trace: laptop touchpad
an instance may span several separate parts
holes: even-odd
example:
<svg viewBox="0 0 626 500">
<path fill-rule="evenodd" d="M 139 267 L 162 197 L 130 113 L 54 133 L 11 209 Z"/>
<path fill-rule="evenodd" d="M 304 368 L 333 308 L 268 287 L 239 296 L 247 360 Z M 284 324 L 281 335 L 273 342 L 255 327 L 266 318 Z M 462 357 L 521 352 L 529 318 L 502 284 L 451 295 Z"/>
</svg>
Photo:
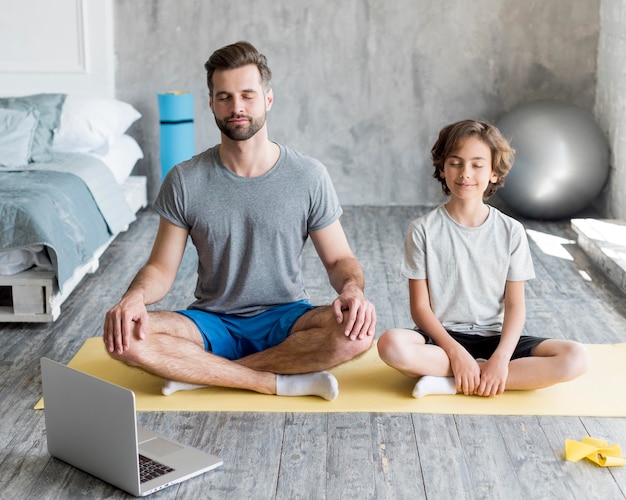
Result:
<svg viewBox="0 0 626 500">
<path fill-rule="evenodd" d="M 176 451 L 183 449 L 184 447 L 176 444 L 172 442 L 157 437 L 148 441 L 142 442 L 139 446 L 140 451 L 144 450 L 149 453 L 158 456 L 163 456 Z"/>
</svg>

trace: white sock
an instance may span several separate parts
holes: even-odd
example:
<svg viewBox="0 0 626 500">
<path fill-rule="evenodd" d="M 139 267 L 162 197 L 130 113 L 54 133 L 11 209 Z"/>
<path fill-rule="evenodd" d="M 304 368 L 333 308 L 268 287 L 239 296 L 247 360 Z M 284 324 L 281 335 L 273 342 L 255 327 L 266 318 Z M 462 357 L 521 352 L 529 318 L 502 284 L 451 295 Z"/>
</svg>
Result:
<svg viewBox="0 0 626 500">
<path fill-rule="evenodd" d="M 436 394 L 440 395 L 449 394 L 456 394 L 457 391 L 454 377 L 432 376 L 422 376 L 416 384 L 412 393 L 413 397 L 420 398 L 427 395 Z"/>
<path fill-rule="evenodd" d="M 277 374 L 276 387 L 277 395 L 284 396 L 298 396 L 313 395 L 318 396 L 330 401 L 337 397 L 339 392 L 337 380 L 333 375 L 325 371 L 291 375 L 285 375 Z"/>
<path fill-rule="evenodd" d="M 208 387 L 210 386 L 205 385 L 201 385 L 193 384 L 171 380 L 166 380 L 163 385 L 161 391 L 163 395 L 168 396 L 178 391 L 193 390 Z"/>
</svg>

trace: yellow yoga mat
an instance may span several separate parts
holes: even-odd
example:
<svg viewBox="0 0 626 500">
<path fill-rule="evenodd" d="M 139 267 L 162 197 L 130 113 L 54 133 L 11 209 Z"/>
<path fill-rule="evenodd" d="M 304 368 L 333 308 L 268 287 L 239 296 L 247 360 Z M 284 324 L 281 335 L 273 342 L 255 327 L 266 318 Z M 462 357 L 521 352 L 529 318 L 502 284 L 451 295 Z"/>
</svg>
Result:
<svg viewBox="0 0 626 500">
<path fill-rule="evenodd" d="M 101 337 L 88 339 L 68 365 L 77 369 L 130 389 L 135 393 L 137 411 L 215 411 L 252 412 L 365 412 L 504 415 L 537 415 L 626 417 L 626 343 L 618 344 L 587 345 L 591 356 L 591 368 L 585 375 L 573 381 L 534 391 L 510 391 L 496 397 L 486 398 L 477 396 L 451 395 L 427 396 L 417 400 L 410 395 L 415 382 L 384 364 L 379 358 L 375 347 L 362 357 L 332 370 L 339 383 L 339 396 L 332 402 L 316 397 L 284 397 L 263 395 L 248 391 L 219 388 L 210 388 L 179 392 L 169 396 L 161 395 L 160 390 L 163 380 L 139 369 L 128 367 L 122 363 L 111 359 L 105 352 Z M 44 408 L 41 399 L 34 408 Z"/>
</svg>

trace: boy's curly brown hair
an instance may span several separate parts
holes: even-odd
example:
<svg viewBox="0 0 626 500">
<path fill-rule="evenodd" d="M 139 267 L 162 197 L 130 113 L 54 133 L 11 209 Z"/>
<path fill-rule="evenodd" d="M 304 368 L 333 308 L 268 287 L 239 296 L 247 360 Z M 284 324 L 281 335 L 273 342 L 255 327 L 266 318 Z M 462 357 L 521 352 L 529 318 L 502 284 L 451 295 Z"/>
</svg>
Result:
<svg viewBox="0 0 626 500">
<path fill-rule="evenodd" d="M 497 177 L 497 181 L 489 184 L 483 196 L 486 199 L 493 195 L 504 183 L 504 179 L 512 167 L 515 151 L 495 126 L 485 121 L 464 120 L 449 125 L 440 130 L 439 136 L 432 148 L 431 155 L 435 170 L 432 176 L 441 183 L 443 192 L 447 195 L 451 194 L 445 179 L 441 176 L 446 158 L 459 148 L 462 142 L 469 137 L 475 136 L 481 140 L 490 148 L 492 157 L 492 169 Z"/>
</svg>

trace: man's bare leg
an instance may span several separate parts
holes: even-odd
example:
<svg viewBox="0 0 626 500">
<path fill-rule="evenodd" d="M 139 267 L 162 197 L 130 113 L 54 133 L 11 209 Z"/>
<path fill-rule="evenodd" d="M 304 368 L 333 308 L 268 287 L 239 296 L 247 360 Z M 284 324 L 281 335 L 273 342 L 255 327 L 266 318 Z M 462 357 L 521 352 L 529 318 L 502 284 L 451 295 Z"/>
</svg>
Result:
<svg viewBox="0 0 626 500">
<path fill-rule="evenodd" d="M 111 356 L 132 366 L 136 366 L 168 380 L 178 380 L 195 385 L 212 385 L 252 390 L 260 393 L 275 394 L 276 388 L 276 376 L 270 372 L 253 370 L 221 357 L 205 351 L 202 339 L 193 322 L 184 316 L 176 313 L 162 312 L 152 312 L 150 316 L 150 328 L 144 340 L 134 340 L 129 350 L 122 354 L 110 352 Z"/>
<path fill-rule="evenodd" d="M 258 371 L 268 371 L 276 374 L 276 395 L 295 396 L 312 394 L 331 400 L 336 398 L 339 390 L 337 381 L 333 375 L 325 371 L 363 353 L 371 346 L 373 339 L 369 338 L 362 341 L 352 341 L 343 335 L 344 326 L 337 323 L 330 306 L 322 306 L 306 313 L 297 320 L 289 337 L 277 346 L 235 361 L 239 364 Z M 164 389 L 168 394 L 178 390 L 195 389 L 199 386 L 185 384 L 176 381 L 168 383 Z"/>
<path fill-rule="evenodd" d="M 336 322 L 331 306 L 321 306 L 304 314 L 295 323 L 289 336 L 281 344 L 240 359 L 236 362 L 252 369 L 277 373 L 277 395 L 302 395 L 314 393 L 329 400 L 335 399 L 339 391 L 337 380 L 333 375 L 325 371 L 361 355 L 371 347 L 374 337 L 368 337 L 361 340 L 351 340 L 344 335 L 345 326 Z M 343 317 L 347 321 L 347 312 Z"/>
<path fill-rule="evenodd" d="M 359 340 L 351 340 L 344 335 L 344 324 L 338 324 L 330 306 L 320 306 L 302 315 L 295 323 L 289 336 L 281 343 L 269 349 L 238 359 L 237 363 L 252 369 L 283 374 L 299 374 L 331 369 L 363 354 L 371 347 L 374 337 L 369 337 Z M 347 320 L 347 311 L 344 315 L 344 320 Z"/>
<path fill-rule="evenodd" d="M 327 347 L 329 335 L 326 328 L 312 329 L 307 348 L 301 347 L 302 342 L 290 342 L 296 349 L 281 350 L 269 360 L 256 359 L 232 361 L 205 352 L 201 337 L 192 321 L 178 313 L 159 312 L 150 314 L 151 331 L 142 342 L 134 341 L 131 349 L 122 355 L 111 355 L 133 366 L 138 366 L 168 380 L 164 388 L 164 394 L 171 394 L 177 390 L 191 389 L 210 385 L 246 389 L 268 394 L 291 395 L 316 395 L 331 400 L 337 396 L 338 390 L 336 379 L 332 375 L 320 370 L 340 363 Z M 311 315 L 307 313 L 293 326 L 319 324 L 321 319 L 328 319 L 326 314 Z M 280 359 L 288 359 L 292 371 L 282 374 L 276 369 L 281 367 Z M 307 357 L 314 355 L 315 359 L 303 367 L 301 356 Z M 326 338 L 325 342 L 311 342 L 321 333 Z M 342 332 L 340 340 L 344 342 L 354 342 L 344 338 Z M 324 348 L 322 353 L 314 352 L 317 347 Z M 369 344 L 360 346 L 366 349 L 372 344 L 369 338 Z M 293 356 L 301 362 L 294 364 Z M 339 326 L 333 318 L 332 326 Z M 299 363 L 299 369 L 292 368 Z"/>
</svg>

